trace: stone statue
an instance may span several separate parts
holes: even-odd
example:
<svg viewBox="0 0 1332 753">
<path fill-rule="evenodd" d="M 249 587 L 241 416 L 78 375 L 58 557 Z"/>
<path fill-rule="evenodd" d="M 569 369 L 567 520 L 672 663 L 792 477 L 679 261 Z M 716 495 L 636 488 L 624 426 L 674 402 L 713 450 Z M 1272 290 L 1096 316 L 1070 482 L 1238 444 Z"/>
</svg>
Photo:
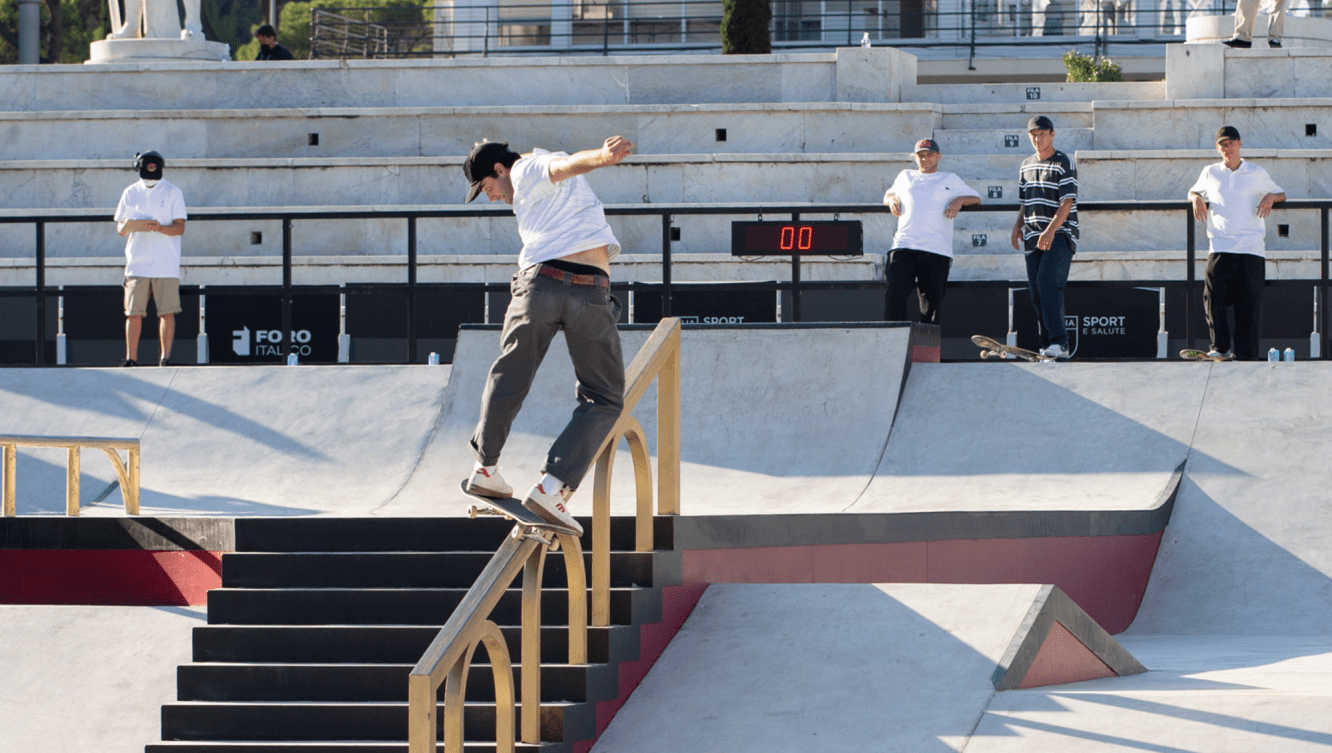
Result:
<svg viewBox="0 0 1332 753">
<path fill-rule="evenodd" d="M 106 37 L 113 40 L 141 38 L 146 39 L 172 39 L 204 41 L 200 17 L 200 0 L 182 0 L 185 11 L 185 22 L 182 26 L 175 0 L 126 0 L 125 17 L 122 24 L 119 0 L 108 0 L 113 31 Z M 143 28 L 140 34 L 141 21 Z"/>
</svg>

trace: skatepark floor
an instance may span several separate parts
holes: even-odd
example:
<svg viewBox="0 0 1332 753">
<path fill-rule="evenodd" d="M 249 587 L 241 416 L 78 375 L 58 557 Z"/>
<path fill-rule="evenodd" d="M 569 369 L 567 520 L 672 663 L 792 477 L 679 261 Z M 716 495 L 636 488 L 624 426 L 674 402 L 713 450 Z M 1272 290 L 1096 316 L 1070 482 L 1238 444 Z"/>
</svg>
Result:
<svg viewBox="0 0 1332 753">
<path fill-rule="evenodd" d="M 1332 512 L 1327 506 L 1326 438 L 1331 430 L 1330 364 L 915 364 L 904 384 L 900 333 L 832 330 L 771 341 L 736 330 L 697 334 L 686 362 L 683 515 L 1022 509 L 1136 509 L 1152 504 L 1175 467 L 1186 458 L 1189 466 L 1139 616 L 1119 641 L 1150 670 L 1147 674 L 1029 690 L 969 692 L 969 712 L 938 725 L 925 748 L 898 742 L 886 728 L 838 724 L 838 747 L 859 732 L 857 747 L 882 750 L 1033 751 L 1332 751 Z M 144 443 L 145 515 L 461 515 L 466 502 L 453 489 L 471 460 L 465 449 L 495 338 L 464 332 L 450 367 L 359 367 L 6 370 L 0 393 L 8 432 L 140 437 Z M 5 751 L 131 753 L 160 738 L 159 704 L 174 697 L 174 667 L 189 661 L 190 627 L 205 619 L 203 609 L 0 606 L 0 727 Z M 556 343 L 515 431 L 504 474 L 522 486 L 571 405 L 572 371 Z M 682 700 L 724 691 L 683 679 L 677 639 L 626 704 L 594 751 L 666 751 L 633 723 Z M 63 456 L 38 451 L 19 457 L 20 515 L 63 513 Z M 718 712 L 730 735 L 809 698 L 803 690 L 827 677 L 751 682 L 777 705 L 754 715 Z M 84 460 L 85 515 L 121 516 L 118 491 L 96 500 L 110 485 L 111 471 L 91 457 Z M 707 626 L 699 612 L 680 635 L 742 645 L 770 632 L 772 625 Z M 633 507 L 631 464 L 625 454 L 613 486 L 617 515 Z M 743 606 L 752 586 L 734 585 L 707 591 L 719 611 Z M 928 667 L 889 679 L 880 702 L 906 697 Z M 924 605 L 915 615 L 950 635 L 959 628 Z M 863 595 L 827 606 L 832 616 L 864 611 Z M 655 398 L 649 393 L 636 413 L 651 436 Z M 778 750 L 831 750 L 804 737 Z M 879 642 L 891 644 L 903 625 L 880 625 Z M 976 648 L 955 645 L 940 663 L 976 654 Z M 856 661 L 872 666 L 879 658 L 866 641 Z M 786 360 L 806 368 L 774 370 L 766 364 Z M 921 741 L 922 715 L 904 740 Z M 625 336 L 628 359 L 643 337 Z M 798 599 L 777 610 L 775 614 L 801 612 Z M 834 717 L 804 717 L 814 730 Z"/>
</svg>

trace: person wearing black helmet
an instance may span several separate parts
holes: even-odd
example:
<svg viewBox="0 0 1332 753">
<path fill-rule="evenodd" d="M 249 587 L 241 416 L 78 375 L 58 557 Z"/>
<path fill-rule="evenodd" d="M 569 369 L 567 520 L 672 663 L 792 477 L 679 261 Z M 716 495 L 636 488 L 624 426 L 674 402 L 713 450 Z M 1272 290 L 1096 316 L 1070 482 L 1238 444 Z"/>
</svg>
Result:
<svg viewBox="0 0 1332 753">
<path fill-rule="evenodd" d="M 499 498 L 513 497 L 513 490 L 497 471 L 500 453 L 554 335 L 562 330 L 575 369 L 577 406 L 567 426 L 551 446 L 541 476 L 522 501 L 525 507 L 545 519 L 582 533 L 581 526 L 568 511 L 566 502 L 595 459 L 595 452 L 619 419 L 623 408 L 624 368 L 618 328 L 622 304 L 610 293 L 609 264 L 622 250 L 585 175 L 599 168 L 616 165 L 629 155 L 634 144 L 619 136 L 606 139 L 601 148 L 569 154 L 536 149 L 520 156 L 506 144 L 486 141 L 476 144 L 462 166 L 469 184 L 468 203 L 484 192 L 491 201 L 503 201 L 514 206 L 522 247 L 501 334 L 501 354 L 489 371 L 482 399 L 480 420 L 470 444 L 477 463 L 465 486 L 470 493 Z"/>
<path fill-rule="evenodd" d="M 168 365 L 175 331 L 174 315 L 181 311 L 179 288 L 181 245 L 180 239 L 185 230 L 187 215 L 183 194 L 177 186 L 163 179 L 164 159 L 156 150 L 136 155 L 134 166 L 141 178 L 123 191 L 115 215 L 119 236 L 128 237 L 125 249 L 127 261 L 123 286 L 126 321 L 126 354 L 123 366 L 137 366 L 138 348 L 142 324 L 150 297 L 156 302 L 159 325 L 160 349 L 159 366 Z"/>
</svg>

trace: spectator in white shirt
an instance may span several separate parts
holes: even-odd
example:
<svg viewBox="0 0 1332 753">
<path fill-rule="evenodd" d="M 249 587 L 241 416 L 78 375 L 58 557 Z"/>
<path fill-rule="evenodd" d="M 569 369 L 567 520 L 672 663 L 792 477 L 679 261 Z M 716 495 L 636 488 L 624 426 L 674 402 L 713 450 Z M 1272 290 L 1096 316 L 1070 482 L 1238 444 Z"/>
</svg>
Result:
<svg viewBox="0 0 1332 753">
<path fill-rule="evenodd" d="M 159 322 L 160 355 L 159 366 L 168 366 L 175 329 L 174 316 L 181 311 L 179 288 L 181 245 L 180 238 L 184 234 L 187 215 L 182 193 L 178 187 L 162 178 L 165 161 L 159 153 L 152 151 L 136 156 L 135 166 L 141 178 L 123 191 L 115 216 L 118 234 L 129 237 L 125 249 L 127 260 L 124 284 L 124 305 L 126 318 L 126 355 L 122 366 L 137 366 L 138 348 L 142 325 L 150 296 L 155 300 Z"/>
<path fill-rule="evenodd" d="M 1216 148 L 1224 161 L 1206 166 L 1188 193 L 1195 219 L 1206 222 L 1210 248 L 1206 270 L 1204 302 L 1211 340 L 1209 357 L 1222 357 L 1232 349 L 1236 360 L 1259 360 L 1259 330 L 1261 322 L 1261 305 L 1265 280 L 1265 220 L 1275 203 L 1286 200 L 1286 194 L 1262 168 L 1240 158 L 1242 142 L 1238 129 L 1226 125 L 1216 132 Z M 1234 306 L 1235 330 L 1233 339 L 1226 316 L 1226 308 Z"/>
<path fill-rule="evenodd" d="M 921 323 L 937 324 L 953 257 L 953 222 L 961 207 L 980 203 L 979 194 L 954 173 L 937 171 L 941 155 L 937 142 L 927 138 L 916 143 L 914 157 L 918 169 L 901 171 L 882 200 L 899 219 L 886 271 L 888 285 L 886 297 L 885 321 L 904 321 L 908 320 L 908 298 L 913 287 L 918 290 Z"/>
</svg>

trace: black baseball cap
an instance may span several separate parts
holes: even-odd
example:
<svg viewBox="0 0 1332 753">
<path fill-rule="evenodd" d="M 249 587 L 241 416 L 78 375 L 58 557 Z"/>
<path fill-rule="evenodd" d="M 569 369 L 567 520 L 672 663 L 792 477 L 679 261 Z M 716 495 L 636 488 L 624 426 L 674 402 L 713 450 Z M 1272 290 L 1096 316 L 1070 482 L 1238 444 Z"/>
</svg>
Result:
<svg viewBox="0 0 1332 753">
<path fill-rule="evenodd" d="M 916 153 L 923 151 L 929 151 L 937 154 L 941 153 L 940 149 L 936 141 L 932 139 L 926 138 L 916 142 L 913 152 Z"/>
<path fill-rule="evenodd" d="M 1028 132 L 1039 129 L 1054 130 L 1054 126 L 1050 118 L 1046 116 L 1034 116 L 1029 120 L 1027 128 Z"/>
<path fill-rule="evenodd" d="M 1219 143 L 1224 140 L 1240 141 L 1241 137 L 1237 128 L 1228 125 L 1222 127 L 1217 130 L 1214 142 Z"/>
<path fill-rule="evenodd" d="M 475 145 L 465 160 L 463 166 L 464 173 L 470 184 L 470 189 L 467 195 L 466 203 L 470 203 L 478 196 L 481 190 L 481 182 L 484 178 L 494 176 L 494 165 L 499 162 L 503 162 L 506 155 L 511 153 L 508 143 L 484 141 Z"/>
</svg>

